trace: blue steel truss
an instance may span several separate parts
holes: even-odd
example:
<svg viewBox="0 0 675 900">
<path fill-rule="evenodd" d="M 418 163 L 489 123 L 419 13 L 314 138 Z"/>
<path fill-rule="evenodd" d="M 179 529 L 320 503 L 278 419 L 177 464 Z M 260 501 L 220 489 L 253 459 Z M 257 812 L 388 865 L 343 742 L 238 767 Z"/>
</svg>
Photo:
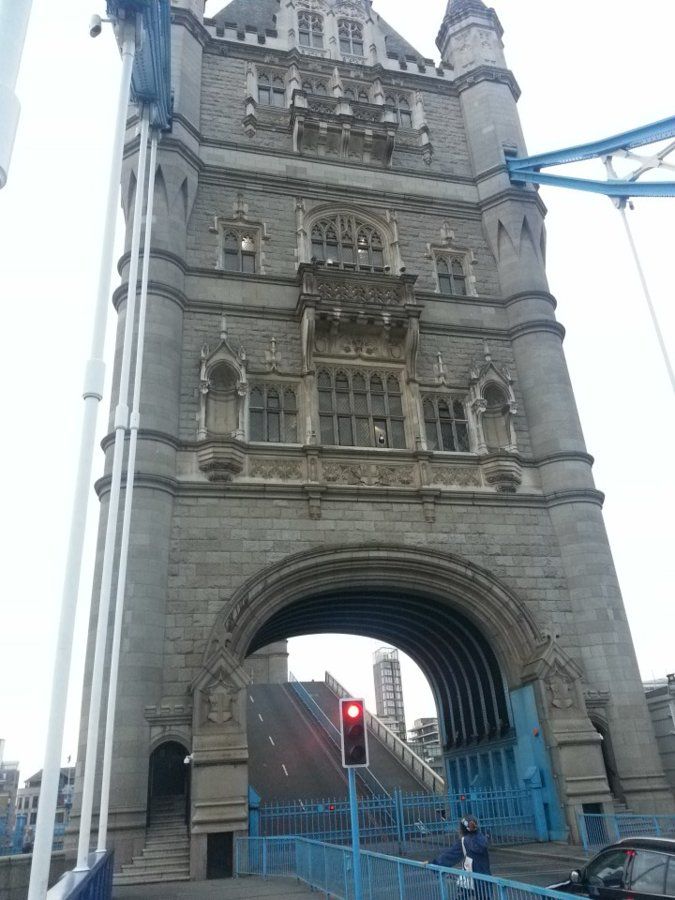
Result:
<svg viewBox="0 0 675 900">
<path fill-rule="evenodd" d="M 675 116 L 661 121 L 597 141 L 565 149 L 522 158 L 507 156 L 507 167 L 512 184 L 534 183 L 568 188 L 603 194 L 612 198 L 627 199 L 631 197 L 675 197 L 675 182 L 636 182 L 637 174 L 625 179 L 611 179 L 604 181 L 551 174 L 540 172 L 543 168 L 596 158 L 604 159 L 613 155 L 675 136 Z"/>
<path fill-rule="evenodd" d="M 134 16 L 140 21 L 143 31 L 143 37 L 136 52 L 132 75 L 131 98 L 134 102 L 150 106 L 151 110 L 150 125 L 164 131 L 170 129 L 172 114 L 170 50 L 170 0 L 107 0 L 107 14 L 115 23 Z"/>
</svg>

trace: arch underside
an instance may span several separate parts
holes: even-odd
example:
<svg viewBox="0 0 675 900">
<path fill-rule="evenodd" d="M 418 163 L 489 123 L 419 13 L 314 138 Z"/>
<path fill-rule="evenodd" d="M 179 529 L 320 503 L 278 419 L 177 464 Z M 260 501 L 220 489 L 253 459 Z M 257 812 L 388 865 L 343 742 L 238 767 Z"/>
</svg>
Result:
<svg viewBox="0 0 675 900">
<path fill-rule="evenodd" d="M 246 651 L 247 655 L 275 641 L 297 636 L 321 633 L 343 633 L 375 638 L 394 645 L 414 659 L 427 677 L 436 699 L 444 742 L 448 750 L 471 746 L 502 737 L 509 732 L 509 711 L 504 681 L 496 655 L 480 629 L 464 616 L 423 592 L 368 589 L 326 590 L 297 599 L 273 613 L 255 634 Z"/>
</svg>

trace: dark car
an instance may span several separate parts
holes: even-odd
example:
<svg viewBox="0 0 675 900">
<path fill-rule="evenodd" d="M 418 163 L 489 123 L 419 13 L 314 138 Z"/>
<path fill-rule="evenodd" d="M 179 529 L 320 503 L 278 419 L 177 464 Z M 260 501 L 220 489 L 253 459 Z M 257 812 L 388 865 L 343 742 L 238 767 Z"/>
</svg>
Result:
<svg viewBox="0 0 675 900">
<path fill-rule="evenodd" d="M 662 900 L 666 898 L 675 898 L 675 839 L 640 837 L 623 839 L 605 848 L 589 861 L 583 869 L 571 873 L 569 881 L 551 886 L 552 889 L 605 900 L 653 900 Z"/>
</svg>

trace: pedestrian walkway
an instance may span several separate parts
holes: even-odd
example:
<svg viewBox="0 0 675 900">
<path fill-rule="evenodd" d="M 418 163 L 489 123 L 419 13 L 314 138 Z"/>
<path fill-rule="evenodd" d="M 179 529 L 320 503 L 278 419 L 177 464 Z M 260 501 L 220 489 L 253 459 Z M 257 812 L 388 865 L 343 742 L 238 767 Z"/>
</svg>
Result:
<svg viewBox="0 0 675 900">
<path fill-rule="evenodd" d="M 113 900 L 263 900 L 267 898 L 295 898 L 307 897 L 313 893 L 307 885 L 294 879 L 277 877 L 267 881 L 257 877 L 240 877 L 242 878 L 191 882 L 183 882 L 113 887 Z"/>
</svg>

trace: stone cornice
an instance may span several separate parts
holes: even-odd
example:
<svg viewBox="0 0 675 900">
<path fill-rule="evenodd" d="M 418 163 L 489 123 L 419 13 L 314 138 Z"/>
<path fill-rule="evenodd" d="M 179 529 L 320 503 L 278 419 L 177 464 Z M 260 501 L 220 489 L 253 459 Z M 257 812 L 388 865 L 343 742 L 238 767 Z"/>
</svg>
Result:
<svg viewBox="0 0 675 900">
<path fill-rule="evenodd" d="M 482 212 L 485 212 L 507 202 L 529 203 L 535 206 L 545 218 L 548 211 L 538 192 L 512 186 L 478 201 L 478 205 Z M 476 184 L 483 180 L 487 180 L 499 173 L 507 174 L 506 166 L 499 166 L 480 174 L 476 180 Z"/>
<path fill-rule="evenodd" d="M 508 330 L 508 334 L 511 340 L 515 340 L 521 337 L 532 334 L 550 333 L 559 337 L 562 342 L 565 336 L 565 329 L 563 325 L 558 322 L 546 319 L 535 320 L 517 325 Z"/>
<path fill-rule="evenodd" d="M 546 291 L 536 290 L 515 293 L 504 298 L 503 305 L 507 307 L 524 300 L 535 299 L 540 299 L 549 303 L 555 311 L 557 307 L 557 302 L 555 297 L 550 293 Z"/>
<path fill-rule="evenodd" d="M 184 293 L 165 283 L 153 281 L 149 281 L 148 286 L 148 293 L 156 296 L 160 296 L 176 304 L 181 310 L 185 310 L 188 305 L 188 301 Z M 116 289 L 113 296 L 113 307 L 119 312 L 120 305 L 126 300 L 128 289 L 128 282 L 125 282 Z"/>
<path fill-rule="evenodd" d="M 204 25 L 190 10 L 177 8 L 171 8 L 171 25 L 183 25 L 197 41 L 204 47 L 208 45 L 210 38 L 208 31 Z"/>
<path fill-rule="evenodd" d="M 550 509 L 556 506 L 580 503 L 588 503 L 602 508 L 605 497 L 604 493 L 594 488 L 581 488 L 558 491 L 545 495 L 546 504 Z"/>
<path fill-rule="evenodd" d="M 515 101 L 518 101 L 521 92 L 515 77 L 511 71 L 491 66 L 484 65 L 476 68 L 465 74 L 459 76 L 453 80 L 452 84 L 460 94 L 464 91 L 482 82 L 495 82 L 503 84 L 509 88 L 513 96 Z"/>
<path fill-rule="evenodd" d="M 540 467 L 561 462 L 582 462 L 592 466 L 595 460 L 593 456 L 584 451 L 562 451 L 556 453 L 550 454 L 544 457 L 540 457 L 534 460 L 536 466 Z"/>
</svg>

